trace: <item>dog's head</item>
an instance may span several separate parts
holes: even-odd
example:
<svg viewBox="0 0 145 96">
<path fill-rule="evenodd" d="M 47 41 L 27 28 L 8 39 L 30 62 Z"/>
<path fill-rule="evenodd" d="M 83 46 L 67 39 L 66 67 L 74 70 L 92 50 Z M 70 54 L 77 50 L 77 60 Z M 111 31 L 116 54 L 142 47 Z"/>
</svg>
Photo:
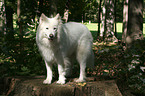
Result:
<svg viewBox="0 0 145 96">
<path fill-rule="evenodd" d="M 60 23 L 61 20 L 59 19 L 61 19 L 58 13 L 54 18 L 49 18 L 42 13 L 39 21 L 39 27 L 41 27 L 41 31 L 43 32 L 43 36 L 44 38 L 48 38 L 48 40 L 53 41 L 56 37 L 57 39 L 57 34 L 59 26 L 61 22 Z"/>
</svg>

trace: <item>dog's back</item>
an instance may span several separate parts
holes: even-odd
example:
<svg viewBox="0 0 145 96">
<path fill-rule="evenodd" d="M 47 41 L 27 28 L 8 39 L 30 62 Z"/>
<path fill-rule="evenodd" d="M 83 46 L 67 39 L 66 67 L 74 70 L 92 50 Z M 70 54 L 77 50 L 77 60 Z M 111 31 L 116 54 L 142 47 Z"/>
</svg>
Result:
<svg viewBox="0 0 145 96">
<path fill-rule="evenodd" d="M 74 53 L 78 53 L 79 50 L 80 52 L 80 50 L 85 52 L 85 51 L 89 53 L 84 54 L 89 56 L 87 56 L 87 62 L 86 60 L 87 66 L 88 67 L 93 67 L 94 63 L 94 55 L 92 50 L 92 46 L 93 40 L 92 36 L 90 32 L 86 26 L 80 23 L 72 22 L 67 22 L 69 23 L 65 23 L 63 26 L 64 31 L 67 37 L 68 38 L 64 40 L 66 41 L 60 40 L 63 41 L 64 46 L 63 47 L 65 48 L 61 48 L 66 50 L 63 50 L 67 52 L 65 53 L 71 55 Z M 78 59 L 81 57 L 77 57 Z M 62 39 L 64 39 L 63 37 Z M 66 46 L 67 44 L 67 48 Z M 88 52 L 89 50 L 90 52 Z"/>
</svg>

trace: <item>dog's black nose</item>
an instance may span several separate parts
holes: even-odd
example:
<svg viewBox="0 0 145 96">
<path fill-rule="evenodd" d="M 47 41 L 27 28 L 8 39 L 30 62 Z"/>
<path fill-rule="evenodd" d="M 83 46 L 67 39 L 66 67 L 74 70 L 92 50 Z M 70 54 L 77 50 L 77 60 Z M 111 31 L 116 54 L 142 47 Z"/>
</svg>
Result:
<svg viewBox="0 0 145 96">
<path fill-rule="evenodd" d="M 52 38 L 54 37 L 53 34 L 50 34 L 49 37 Z"/>
</svg>

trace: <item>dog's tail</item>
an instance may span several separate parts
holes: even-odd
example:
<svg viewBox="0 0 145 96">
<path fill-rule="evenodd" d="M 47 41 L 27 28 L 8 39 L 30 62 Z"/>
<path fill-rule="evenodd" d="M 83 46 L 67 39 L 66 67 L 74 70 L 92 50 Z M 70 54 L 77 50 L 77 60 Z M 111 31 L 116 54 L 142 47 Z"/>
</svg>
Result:
<svg viewBox="0 0 145 96">
<path fill-rule="evenodd" d="M 87 63 L 87 67 L 93 69 L 94 67 L 94 54 L 92 49 L 91 52 L 88 58 Z"/>
</svg>

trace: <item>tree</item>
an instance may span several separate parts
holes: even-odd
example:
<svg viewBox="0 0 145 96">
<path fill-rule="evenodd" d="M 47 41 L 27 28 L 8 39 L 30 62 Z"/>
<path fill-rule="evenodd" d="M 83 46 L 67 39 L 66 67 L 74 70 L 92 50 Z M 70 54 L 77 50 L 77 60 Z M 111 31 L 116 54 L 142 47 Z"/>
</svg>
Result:
<svg viewBox="0 0 145 96">
<path fill-rule="evenodd" d="M 21 11 L 21 0 L 17 0 L 17 18 L 18 16 L 17 21 L 19 28 L 19 34 L 18 32 L 19 38 L 19 44 L 20 48 L 19 46 L 19 51 L 17 59 L 18 66 L 17 64 L 18 67 L 18 70 L 21 70 L 21 66 L 25 63 L 24 62 L 23 58 L 20 57 L 23 57 L 24 49 L 23 35 L 23 29 L 22 24 Z"/>
<path fill-rule="evenodd" d="M 143 0 L 129 0 L 129 12 L 128 27 L 128 31 L 126 35 L 127 35 L 126 40 L 126 42 L 128 45 L 132 45 L 133 43 L 133 41 L 142 40 L 143 40 Z"/>
<path fill-rule="evenodd" d="M 39 5 L 38 9 L 40 14 L 39 13 L 39 17 L 43 12 L 44 14 L 43 8 L 43 4 L 44 0 L 39 0 Z"/>
<path fill-rule="evenodd" d="M 5 16 L 6 18 L 5 9 L 5 5 L 4 0 L 0 1 L 0 36 L 4 36 L 5 33 L 3 32 L 7 30 L 3 30 L 6 29 L 4 27 L 6 24 L 6 20 Z"/>
<path fill-rule="evenodd" d="M 69 4 L 71 0 L 67 0 L 65 6 L 64 14 L 62 19 L 65 23 L 68 22 L 69 10 Z"/>
<path fill-rule="evenodd" d="M 11 0 L 8 0 L 5 5 L 6 5 L 6 23 L 7 35 L 7 39 L 11 39 L 11 41 L 14 37 L 13 24 L 13 9 L 11 5 L 12 4 L 14 4 L 15 0 L 9 1 Z"/>
<path fill-rule="evenodd" d="M 117 0 L 113 1 L 115 2 L 114 7 L 114 20 L 115 24 L 114 25 L 115 29 L 115 33 L 114 31 L 116 38 L 117 36 L 117 29 L 116 22 L 117 22 L 116 15 L 116 11 L 117 11 L 116 7 L 117 9 L 116 4 Z"/>
<path fill-rule="evenodd" d="M 119 40 L 115 37 L 114 32 L 114 0 L 104 0 L 103 12 L 102 16 L 103 14 L 102 21 L 102 26 L 100 36 L 104 38 L 104 41 L 111 41 L 116 42 Z"/>
<path fill-rule="evenodd" d="M 86 5 L 85 0 L 69 0 L 69 10 L 71 14 L 69 14 L 69 20 L 72 21 L 70 20 L 75 21 L 79 22 L 82 21 L 82 14 L 84 13 L 85 5 L 85 3 Z"/>
<path fill-rule="evenodd" d="M 125 32 L 123 34 L 123 41 L 125 41 L 126 45 L 126 54 L 129 56 L 125 58 L 129 61 L 125 63 L 128 67 L 128 77 L 129 87 L 133 89 L 135 93 L 141 94 L 139 95 L 145 94 L 145 85 L 144 87 L 145 81 L 144 83 L 145 78 L 143 74 L 144 70 L 143 71 L 142 67 L 145 67 L 144 62 L 144 50 L 145 50 L 143 42 L 144 42 L 143 39 L 143 0 L 129 0 L 129 6 L 128 13 L 129 11 L 128 20 L 128 25 L 127 22 L 127 17 L 124 17 L 125 21 L 126 20 L 124 28 L 125 29 L 127 29 L 127 31 L 125 30 Z M 127 7 L 128 6 L 124 7 L 127 8 Z"/>
<path fill-rule="evenodd" d="M 100 0 L 99 9 L 98 22 L 98 31 L 97 36 L 99 40 L 100 32 L 100 23 L 101 23 L 100 19 L 101 11 L 102 11 L 101 6 L 102 0 Z"/>
<path fill-rule="evenodd" d="M 106 29 L 106 22 L 105 24 L 106 20 L 106 5 L 105 7 L 106 3 L 106 0 L 104 0 L 104 4 L 102 10 L 103 11 L 102 14 L 102 21 L 101 19 L 102 24 L 101 28 L 100 37 L 104 38 L 102 37 L 105 35 L 103 35 Z"/>
<path fill-rule="evenodd" d="M 49 12 L 49 16 L 52 17 L 56 15 L 57 13 L 57 0 L 48 0 L 50 1 L 49 10 L 50 8 Z"/>
<path fill-rule="evenodd" d="M 124 2 L 123 0 L 124 4 L 123 8 L 124 6 L 123 11 L 123 31 L 122 38 L 122 42 L 125 43 L 126 36 L 127 32 L 128 20 L 128 5 L 129 1 L 128 3 L 129 0 L 124 0 Z"/>
<path fill-rule="evenodd" d="M 62 19 L 62 21 L 63 19 L 65 23 L 68 22 L 69 10 L 67 9 L 68 10 L 65 9 L 64 15 Z"/>
</svg>

